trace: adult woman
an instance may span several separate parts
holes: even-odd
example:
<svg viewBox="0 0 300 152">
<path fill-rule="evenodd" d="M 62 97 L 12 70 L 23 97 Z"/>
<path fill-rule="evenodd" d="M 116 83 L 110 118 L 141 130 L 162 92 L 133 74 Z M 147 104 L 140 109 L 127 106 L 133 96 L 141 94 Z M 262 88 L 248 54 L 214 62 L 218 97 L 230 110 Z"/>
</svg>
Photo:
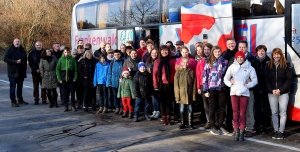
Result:
<svg viewBox="0 0 300 152">
<path fill-rule="evenodd" d="M 208 100 L 209 101 L 207 97 L 206 98 L 203 92 L 202 94 L 203 89 L 202 84 L 202 79 L 204 67 L 211 52 L 211 50 L 213 47 L 213 45 L 209 43 L 208 43 L 203 46 L 203 50 L 200 54 L 200 58 L 197 63 L 196 70 L 197 88 L 198 91 L 197 92 L 202 95 L 203 104 L 204 108 L 205 115 L 207 122 L 205 126 L 204 125 L 204 129 L 209 129 L 211 127 L 209 121 L 209 104 Z M 201 120 L 203 120 L 203 117 L 205 116 L 201 116 Z M 201 47 L 201 45 L 197 47 L 197 48 Z"/>
<path fill-rule="evenodd" d="M 174 85 L 175 65 L 175 59 L 171 58 L 171 54 L 170 49 L 166 45 L 162 45 L 160 48 L 160 57 L 156 60 L 154 62 L 153 75 L 153 84 L 155 91 L 159 91 L 160 103 L 160 108 L 162 116 L 162 124 L 166 125 L 170 125 L 171 124 L 170 120 L 172 101 L 170 100 L 174 99 Z"/>
<path fill-rule="evenodd" d="M 209 121 L 211 126 L 211 130 L 210 132 L 215 135 L 220 135 L 220 134 L 215 124 L 215 118 L 216 120 L 215 114 L 218 110 L 217 116 L 218 124 L 220 129 L 223 133 L 227 133 L 228 132 L 223 126 L 223 124 L 225 116 L 225 109 L 226 105 L 225 96 L 225 90 L 223 81 L 223 77 L 225 73 L 225 71 L 227 67 L 228 61 L 224 59 L 221 55 L 221 50 L 219 46 L 214 46 L 212 49 L 211 54 L 208 59 L 206 64 L 205 65 L 202 78 L 203 80 L 202 87 L 203 85 L 203 92 L 205 96 L 209 98 Z M 218 104 L 218 108 L 216 107 Z"/>
<path fill-rule="evenodd" d="M 246 60 L 245 54 L 241 51 L 238 51 L 235 55 L 235 59 L 233 64 L 229 67 L 224 77 L 224 82 L 229 88 L 230 86 L 230 93 L 232 105 L 233 113 L 233 127 L 235 131 L 235 133 L 234 140 L 238 141 L 239 140 L 243 141 L 244 139 L 244 132 L 246 125 L 246 114 L 247 106 L 250 94 L 249 88 L 255 87 L 254 86 L 258 83 L 256 73 L 254 68 L 252 67 L 250 62 Z M 246 83 L 249 78 L 251 79 L 251 82 Z"/>
<path fill-rule="evenodd" d="M 83 100 L 85 105 L 85 111 L 88 111 L 88 108 L 91 103 L 91 97 L 94 97 L 93 84 L 94 72 L 95 70 L 96 60 L 94 59 L 91 51 L 86 51 L 83 56 L 83 58 L 79 61 L 78 70 L 78 74 L 81 76 L 82 80 L 82 85 L 84 89 L 83 96 Z M 94 111 L 95 111 L 95 103 L 94 103 L 91 105 Z"/>
<path fill-rule="evenodd" d="M 130 51 L 130 55 L 129 58 L 127 58 L 123 65 L 123 68 L 125 68 L 125 67 L 130 69 L 130 74 L 133 78 L 134 76 L 138 70 L 138 64 L 141 60 L 140 57 L 138 57 L 137 51 L 133 49 Z"/>
<path fill-rule="evenodd" d="M 56 66 L 58 62 L 57 58 L 53 55 L 52 55 L 50 50 L 49 49 L 45 49 L 47 50 L 42 51 L 41 56 L 41 60 L 39 66 L 41 77 L 43 78 L 41 87 L 45 89 L 47 89 L 47 96 L 50 103 L 50 104 L 49 108 L 58 107 L 57 102 L 57 95 L 56 89 L 58 86 L 58 82 L 56 78 Z"/>
<path fill-rule="evenodd" d="M 155 119 L 159 118 L 160 114 L 160 103 L 159 99 L 158 94 L 157 92 L 154 92 L 152 96 L 153 116 L 152 114 L 151 118 L 155 118 Z M 157 48 L 155 48 L 151 50 L 150 55 L 147 60 L 146 63 L 147 70 L 151 75 L 153 72 L 153 65 L 155 60 L 158 59 L 158 55 L 159 53 Z"/>
<path fill-rule="evenodd" d="M 283 139 L 284 137 L 283 133 L 285 128 L 286 120 L 287 116 L 286 112 L 289 99 L 289 87 L 291 86 L 292 82 L 292 67 L 290 63 L 286 61 L 286 60 L 281 49 L 279 48 L 274 48 L 272 52 L 270 62 L 267 63 L 266 74 L 266 84 L 268 93 L 268 97 L 272 114 L 272 120 L 275 133 L 273 137 L 271 138 L 276 139 Z M 280 115 L 280 121 L 279 123 L 278 114 Z"/>
</svg>

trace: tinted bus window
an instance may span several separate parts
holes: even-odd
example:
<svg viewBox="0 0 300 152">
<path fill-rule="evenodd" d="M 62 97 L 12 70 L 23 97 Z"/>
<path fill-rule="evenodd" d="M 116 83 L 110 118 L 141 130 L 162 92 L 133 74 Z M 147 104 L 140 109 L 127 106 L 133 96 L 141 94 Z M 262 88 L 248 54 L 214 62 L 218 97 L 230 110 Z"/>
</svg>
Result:
<svg viewBox="0 0 300 152">
<path fill-rule="evenodd" d="M 114 27 L 119 26 L 123 26 L 124 18 L 125 17 L 124 8 L 125 0 L 113 0 L 108 2 L 100 3 L 98 5 L 97 24 L 98 29 L 99 28 Z"/>
<path fill-rule="evenodd" d="M 76 13 L 77 25 L 78 29 L 82 29 L 95 28 L 96 26 L 96 3 L 91 3 L 93 4 L 79 5 L 76 9 Z"/>
<path fill-rule="evenodd" d="M 134 25 L 148 24 L 152 24 L 159 23 L 159 0 L 127 0 L 126 9 L 126 15 L 125 26 Z"/>
</svg>

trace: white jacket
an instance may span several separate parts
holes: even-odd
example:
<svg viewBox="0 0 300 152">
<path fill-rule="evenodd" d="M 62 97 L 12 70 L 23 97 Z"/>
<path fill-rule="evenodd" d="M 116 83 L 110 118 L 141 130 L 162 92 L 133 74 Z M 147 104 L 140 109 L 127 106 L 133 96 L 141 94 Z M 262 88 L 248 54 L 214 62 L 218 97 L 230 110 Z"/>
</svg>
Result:
<svg viewBox="0 0 300 152">
<path fill-rule="evenodd" d="M 235 59 L 234 62 L 228 69 L 224 77 L 224 82 L 229 88 L 230 86 L 230 95 L 242 96 L 246 96 L 249 97 L 250 95 L 249 88 L 251 88 L 255 86 L 258 82 L 257 77 L 255 70 L 251 65 L 249 61 L 246 60 L 241 66 Z M 250 81 L 247 85 L 246 82 L 250 77 L 251 83 Z M 235 79 L 234 80 L 234 84 L 231 83 L 231 78 Z"/>
</svg>

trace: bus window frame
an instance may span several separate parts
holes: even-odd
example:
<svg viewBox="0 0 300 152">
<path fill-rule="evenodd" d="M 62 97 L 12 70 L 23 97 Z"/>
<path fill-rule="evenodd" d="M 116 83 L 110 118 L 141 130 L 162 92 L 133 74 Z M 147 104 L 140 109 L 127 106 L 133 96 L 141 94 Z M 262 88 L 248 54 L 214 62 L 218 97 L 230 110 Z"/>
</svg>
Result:
<svg viewBox="0 0 300 152">
<path fill-rule="evenodd" d="M 95 25 L 97 28 L 97 16 L 98 12 L 97 14 L 98 10 L 98 3 L 100 2 L 90 2 L 88 3 L 80 4 L 75 7 L 75 12 L 76 26 L 78 31 L 83 30 L 87 30 L 94 29 L 96 28 L 91 28 L 81 29 L 78 27 L 78 23 L 77 16 L 78 15 L 77 12 L 78 7 L 88 5 L 95 4 L 96 9 L 95 20 Z"/>
</svg>

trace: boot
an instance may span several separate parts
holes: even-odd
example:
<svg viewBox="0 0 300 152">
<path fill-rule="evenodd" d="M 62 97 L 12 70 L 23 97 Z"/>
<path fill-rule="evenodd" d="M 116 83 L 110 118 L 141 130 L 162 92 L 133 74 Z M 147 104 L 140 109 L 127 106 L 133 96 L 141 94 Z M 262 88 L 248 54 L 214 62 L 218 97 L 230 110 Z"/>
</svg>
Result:
<svg viewBox="0 0 300 152">
<path fill-rule="evenodd" d="M 181 125 L 180 123 L 179 129 L 184 129 L 185 128 L 184 115 L 183 113 L 180 114 L 181 118 Z"/>
<path fill-rule="evenodd" d="M 119 113 L 119 115 L 122 115 L 123 113 L 123 108 L 120 108 Z"/>
<path fill-rule="evenodd" d="M 241 130 L 240 132 L 239 139 L 240 141 L 244 141 L 244 130 Z"/>
<path fill-rule="evenodd" d="M 49 108 L 53 108 L 54 104 L 53 105 L 53 101 L 49 101 L 50 103 Z"/>
<path fill-rule="evenodd" d="M 130 120 L 131 119 L 133 118 L 133 113 L 131 111 L 128 116 Z"/>
<path fill-rule="evenodd" d="M 178 118 L 178 114 L 174 114 L 174 122 L 177 123 L 179 122 Z"/>
<path fill-rule="evenodd" d="M 165 125 L 166 125 L 166 116 L 164 115 L 162 115 L 162 124 Z"/>
<path fill-rule="evenodd" d="M 193 125 L 193 117 L 192 113 L 188 113 L 188 125 L 190 129 L 195 129 Z"/>
<path fill-rule="evenodd" d="M 166 125 L 171 125 L 171 120 L 170 115 L 167 115 L 166 118 Z"/>
<path fill-rule="evenodd" d="M 138 120 L 138 115 L 134 115 L 134 122 L 137 122 Z"/>
<path fill-rule="evenodd" d="M 151 120 L 151 119 L 146 113 L 144 116 L 144 120 L 152 121 Z"/>
<path fill-rule="evenodd" d="M 126 118 L 128 116 L 127 113 L 128 112 L 124 112 L 122 116 L 122 118 Z"/>
<path fill-rule="evenodd" d="M 240 131 L 239 129 L 235 130 L 234 129 L 235 135 L 234 136 L 234 140 L 239 141 Z"/>
<path fill-rule="evenodd" d="M 58 108 L 57 99 L 54 99 L 53 103 L 55 108 Z"/>
</svg>

